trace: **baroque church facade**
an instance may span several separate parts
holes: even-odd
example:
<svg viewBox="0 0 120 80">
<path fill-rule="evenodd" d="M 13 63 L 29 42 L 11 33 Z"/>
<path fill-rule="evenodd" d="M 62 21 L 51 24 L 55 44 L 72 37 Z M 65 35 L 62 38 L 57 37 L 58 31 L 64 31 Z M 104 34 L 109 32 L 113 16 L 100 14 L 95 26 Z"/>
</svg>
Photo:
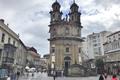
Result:
<svg viewBox="0 0 120 80">
<path fill-rule="evenodd" d="M 81 24 L 81 13 L 79 11 L 79 7 L 74 1 L 70 7 L 70 12 L 65 16 L 67 17 L 62 19 L 62 17 L 63 13 L 60 10 L 61 6 L 57 0 L 52 4 L 52 10 L 50 12 L 50 19 L 51 17 L 49 28 L 50 38 L 48 39 L 50 43 L 50 64 L 51 68 L 55 68 L 56 71 L 62 71 L 66 70 L 67 71 L 70 66 L 74 64 L 80 64 L 82 61 L 81 51 L 82 43 L 83 39 L 82 41 L 81 32 L 82 27 Z"/>
</svg>

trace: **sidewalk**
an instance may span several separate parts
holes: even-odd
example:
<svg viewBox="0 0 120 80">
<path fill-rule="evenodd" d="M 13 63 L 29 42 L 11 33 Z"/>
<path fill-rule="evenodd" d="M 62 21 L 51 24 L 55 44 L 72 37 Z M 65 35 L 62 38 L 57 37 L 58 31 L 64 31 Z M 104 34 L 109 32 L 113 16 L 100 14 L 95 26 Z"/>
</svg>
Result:
<svg viewBox="0 0 120 80">
<path fill-rule="evenodd" d="M 111 80 L 112 79 L 112 75 L 109 75 L 107 79 L 107 80 Z M 117 75 L 118 80 L 120 80 L 120 76 Z"/>
<path fill-rule="evenodd" d="M 32 78 L 32 73 L 28 73 L 28 77 L 26 72 L 25 74 L 24 72 L 24 75 L 19 77 L 19 80 L 30 80 L 28 79 Z M 33 77 L 37 76 L 35 75 L 35 73 Z"/>
<path fill-rule="evenodd" d="M 32 73 L 29 73 L 29 74 L 28 78 L 27 75 L 20 77 L 19 80 L 53 80 L 53 77 L 49 77 L 48 78 L 47 73 L 34 73 L 34 76 L 32 78 Z M 91 76 L 89 77 L 56 77 L 56 80 L 99 80 L 99 76 Z M 111 77 L 113 76 L 109 75 L 106 80 L 111 80 L 113 78 Z M 120 76 L 116 76 L 119 78 L 120 78 Z M 119 79 L 118 78 L 118 80 L 119 80 Z"/>
<path fill-rule="evenodd" d="M 26 72 L 25 75 L 20 77 L 19 80 L 41 80 L 39 78 L 43 77 L 42 76 L 42 74 L 40 73 L 36 73 L 35 71 L 34 76 L 32 76 L 32 73 L 28 73 L 28 77 Z"/>
</svg>

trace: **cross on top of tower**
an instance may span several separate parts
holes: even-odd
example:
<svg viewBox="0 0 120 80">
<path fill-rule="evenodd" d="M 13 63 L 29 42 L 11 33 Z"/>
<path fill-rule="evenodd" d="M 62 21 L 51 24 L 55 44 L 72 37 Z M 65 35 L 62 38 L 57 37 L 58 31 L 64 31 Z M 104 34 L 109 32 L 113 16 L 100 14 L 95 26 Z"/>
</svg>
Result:
<svg viewBox="0 0 120 80">
<path fill-rule="evenodd" d="M 53 8 L 56 8 L 56 6 L 60 8 L 60 5 L 58 1 L 56 0 L 52 5 Z"/>
<path fill-rule="evenodd" d="M 75 3 L 75 0 L 73 0 L 73 3 L 70 8 L 78 7 L 76 8 L 80 7 Z"/>
<path fill-rule="evenodd" d="M 75 3 L 75 0 L 73 0 L 73 3 Z"/>
</svg>

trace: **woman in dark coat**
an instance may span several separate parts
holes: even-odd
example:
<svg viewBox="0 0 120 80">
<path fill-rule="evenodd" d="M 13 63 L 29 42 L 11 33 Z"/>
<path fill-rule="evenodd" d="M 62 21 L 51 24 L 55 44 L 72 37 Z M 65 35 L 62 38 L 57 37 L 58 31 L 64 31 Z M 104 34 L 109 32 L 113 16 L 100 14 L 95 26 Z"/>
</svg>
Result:
<svg viewBox="0 0 120 80">
<path fill-rule="evenodd" d="M 99 80 L 104 80 L 104 76 L 101 74 L 99 78 Z"/>
</svg>

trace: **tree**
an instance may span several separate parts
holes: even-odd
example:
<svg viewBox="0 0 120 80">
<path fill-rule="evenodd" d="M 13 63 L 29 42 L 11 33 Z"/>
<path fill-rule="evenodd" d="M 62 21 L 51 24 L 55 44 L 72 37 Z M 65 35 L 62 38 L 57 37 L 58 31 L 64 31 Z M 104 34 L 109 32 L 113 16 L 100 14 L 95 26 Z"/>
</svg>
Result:
<svg viewBox="0 0 120 80">
<path fill-rule="evenodd" d="M 97 59 L 95 63 L 96 64 L 97 72 L 98 74 L 99 72 L 99 74 L 104 72 L 104 61 L 101 59 Z"/>
</svg>

